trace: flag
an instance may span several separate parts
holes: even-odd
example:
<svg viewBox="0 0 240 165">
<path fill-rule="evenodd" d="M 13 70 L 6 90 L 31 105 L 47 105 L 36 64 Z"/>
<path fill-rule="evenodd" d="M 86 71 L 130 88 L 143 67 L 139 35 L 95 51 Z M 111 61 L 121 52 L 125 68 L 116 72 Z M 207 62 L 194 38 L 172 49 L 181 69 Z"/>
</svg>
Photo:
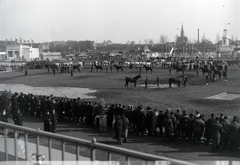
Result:
<svg viewBox="0 0 240 165">
<path fill-rule="evenodd" d="M 19 39 L 15 38 L 15 42 L 18 42 L 18 40 Z"/>
</svg>

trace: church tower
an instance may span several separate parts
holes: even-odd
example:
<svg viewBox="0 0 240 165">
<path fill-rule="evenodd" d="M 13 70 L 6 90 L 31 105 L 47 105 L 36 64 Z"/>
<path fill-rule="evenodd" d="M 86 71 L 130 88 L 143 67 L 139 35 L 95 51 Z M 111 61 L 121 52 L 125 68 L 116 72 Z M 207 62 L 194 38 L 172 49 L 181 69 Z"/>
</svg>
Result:
<svg viewBox="0 0 240 165">
<path fill-rule="evenodd" d="M 222 45 L 227 46 L 229 46 L 229 38 L 227 34 L 227 29 L 224 29 L 223 32 L 222 41 Z"/>
<path fill-rule="evenodd" d="M 182 22 L 181 33 L 181 38 L 184 38 L 184 33 L 183 24 Z"/>
</svg>

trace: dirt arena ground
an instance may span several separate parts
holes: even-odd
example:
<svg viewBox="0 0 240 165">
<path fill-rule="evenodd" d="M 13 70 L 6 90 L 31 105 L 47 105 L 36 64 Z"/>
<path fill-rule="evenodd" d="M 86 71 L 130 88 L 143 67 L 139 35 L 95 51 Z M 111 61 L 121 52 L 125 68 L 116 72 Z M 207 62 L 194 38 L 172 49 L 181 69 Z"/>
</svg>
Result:
<svg viewBox="0 0 240 165">
<path fill-rule="evenodd" d="M 229 67 L 228 76 L 228 81 L 224 82 L 219 80 L 208 86 L 205 83 L 205 78 L 201 73 L 197 76 L 195 72 L 191 71 L 186 71 L 189 86 L 186 88 L 181 87 L 180 89 L 175 88 L 171 89 L 168 88 L 168 78 L 180 76 L 173 71 L 171 76 L 168 73 L 168 69 L 158 68 L 154 68 L 153 73 L 146 74 L 145 71 L 142 71 L 142 78 L 138 82 L 137 89 L 133 89 L 133 84 L 129 84 L 129 89 L 125 88 L 125 77 L 133 77 L 140 73 L 135 69 L 124 68 L 124 71 L 118 73 L 113 69 L 113 73 L 99 72 L 90 72 L 90 68 L 86 66 L 81 73 L 75 72 L 72 78 L 69 73 L 60 74 L 58 71 L 54 77 L 51 71 L 49 74 L 46 70 L 29 70 L 28 75 L 25 77 L 23 72 L 16 72 L 0 73 L 0 86 L 1 90 L 9 89 L 13 91 L 13 85 L 17 91 L 21 87 L 24 93 L 34 93 L 34 90 L 43 92 L 37 94 L 42 94 L 47 95 L 52 94 L 56 96 L 69 97 L 80 97 L 84 100 L 100 101 L 103 99 L 108 103 L 121 103 L 127 105 L 132 105 L 137 106 L 142 104 L 145 108 L 149 106 L 153 108 L 165 110 L 169 108 L 174 111 L 178 108 L 184 109 L 189 113 L 195 113 L 196 110 L 205 115 L 206 120 L 212 112 L 217 116 L 222 113 L 228 116 L 230 121 L 234 115 L 240 117 L 240 97 L 238 97 L 240 93 L 240 68 L 236 65 Z M 140 137 L 133 135 L 129 135 L 129 143 L 120 146 L 127 148 L 149 153 L 185 160 L 239 160 L 239 153 L 232 153 L 228 150 L 222 151 L 217 154 L 210 153 L 210 146 L 201 145 L 196 147 L 186 142 L 175 142 L 171 144 L 162 142 L 161 138 L 148 136 Z M 78 137 L 90 140 L 95 136 L 99 142 L 112 145 L 116 145 L 110 137 L 111 132 L 100 132 L 95 128 L 90 130 L 84 126 L 75 126 L 70 123 L 59 123 L 57 133 Z M 36 128 L 43 127 L 41 120 L 37 121 L 30 118 L 26 118 L 25 126 Z M 149 83 L 152 88 L 145 89 L 143 85 L 145 76 L 148 76 Z M 156 78 L 158 74 L 162 88 L 156 88 Z M 50 93 L 44 93 L 44 88 L 49 89 Z M 68 95 L 63 89 L 73 94 Z M 81 90 L 76 92 L 76 88 Z"/>
</svg>

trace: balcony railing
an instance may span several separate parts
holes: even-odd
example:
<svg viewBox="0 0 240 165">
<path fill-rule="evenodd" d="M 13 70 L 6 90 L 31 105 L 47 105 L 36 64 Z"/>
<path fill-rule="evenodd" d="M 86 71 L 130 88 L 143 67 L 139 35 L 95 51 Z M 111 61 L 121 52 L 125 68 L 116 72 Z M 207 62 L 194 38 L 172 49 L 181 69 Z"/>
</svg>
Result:
<svg viewBox="0 0 240 165">
<path fill-rule="evenodd" d="M 9 130 L 13 130 L 14 134 L 14 158 L 17 162 L 19 158 L 17 144 L 19 132 L 24 138 L 25 144 L 24 148 L 25 148 L 24 154 L 26 154 L 24 160 L 29 161 L 28 155 L 32 155 L 34 153 L 29 153 L 29 135 L 34 135 L 34 138 L 36 138 L 36 151 L 35 155 L 40 155 L 40 138 L 44 138 L 44 140 L 48 139 L 48 161 L 52 161 L 52 152 L 53 146 L 52 141 L 55 140 L 59 141 L 61 145 L 61 160 L 59 161 L 64 161 L 66 157 L 66 143 L 67 145 L 71 144 L 76 147 L 75 153 L 75 160 L 70 161 L 80 161 L 79 157 L 80 153 L 79 148 L 84 146 L 90 150 L 90 160 L 92 161 L 96 160 L 96 151 L 100 150 L 106 152 L 107 156 L 106 161 L 112 161 L 112 154 L 118 154 L 124 157 L 124 161 L 128 162 L 132 160 L 153 161 L 168 161 L 172 164 L 178 164 L 193 165 L 194 163 L 169 158 L 145 153 L 127 149 L 122 148 L 108 145 L 102 143 L 98 143 L 95 138 L 91 141 L 78 138 L 71 137 L 63 135 L 51 133 L 43 131 L 15 125 L 7 123 L 0 122 L 0 128 L 2 128 L 4 133 L 4 145 L 1 145 L 2 148 L 4 146 L 5 156 L 5 161 L 9 161 L 9 148 L 8 146 L 10 137 L 8 136 Z"/>
</svg>

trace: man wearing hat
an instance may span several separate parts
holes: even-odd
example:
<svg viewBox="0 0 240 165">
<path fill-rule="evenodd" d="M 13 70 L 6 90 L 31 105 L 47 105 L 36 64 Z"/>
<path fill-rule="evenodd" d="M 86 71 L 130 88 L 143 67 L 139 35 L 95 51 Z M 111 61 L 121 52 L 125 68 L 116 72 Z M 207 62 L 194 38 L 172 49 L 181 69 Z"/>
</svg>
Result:
<svg viewBox="0 0 240 165">
<path fill-rule="evenodd" d="M 22 112 L 21 112 L 17 101 L 18 95 L 18 94 L 16 91 L 14 95 L 13 95 L 11 100 L 12 104 L 12 117 L 15 124 L 18 125 L 22 126 Z"/>
<path fill-rule="evenodd" d="M 152 118 L 154 114 L 153 113 L 150 107 L 147 107 L 147 111 L 146 118 L 145 123 L 146 121 L 146 127 L 148 131 L 148 135 L 151 136 L 152 134 L 151 123 L 152 125 Z"/>
</svg>

